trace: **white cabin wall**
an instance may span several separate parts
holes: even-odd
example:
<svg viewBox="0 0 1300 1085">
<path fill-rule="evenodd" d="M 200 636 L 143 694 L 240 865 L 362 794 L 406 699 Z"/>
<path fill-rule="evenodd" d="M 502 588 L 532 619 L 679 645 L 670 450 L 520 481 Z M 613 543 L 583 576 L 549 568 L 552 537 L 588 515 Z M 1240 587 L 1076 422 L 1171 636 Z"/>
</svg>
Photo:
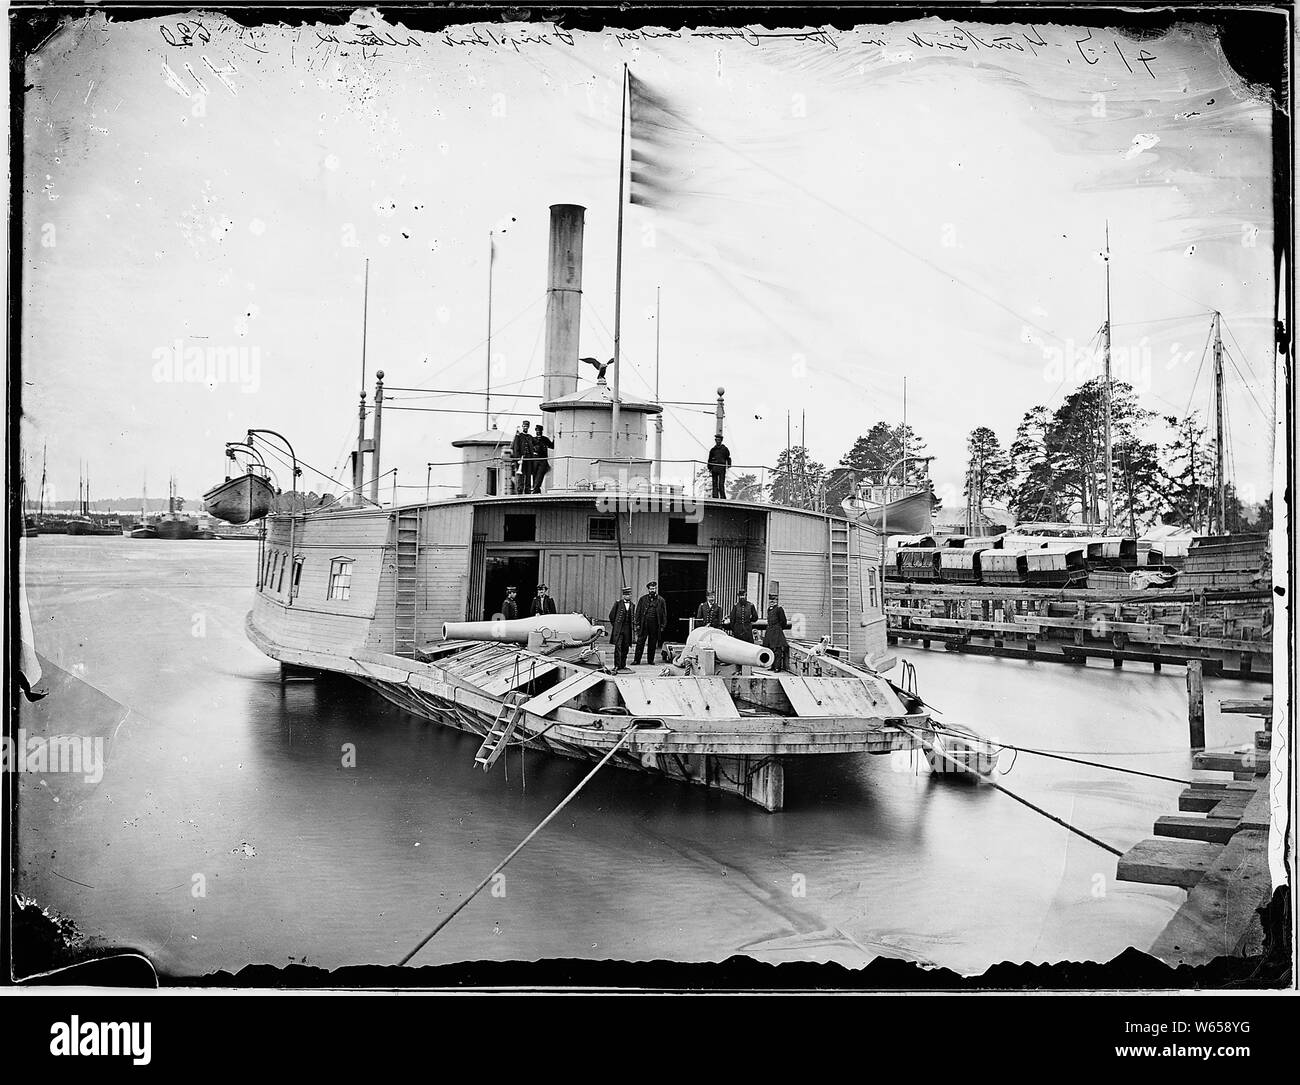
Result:
<svg viewBox="0 0 1300 1085">
<path fill-rule="evenodd" d="M 277 579 L 257 594 L 253 610 L 254 621 L 261 632 L 279 644 L 295 647 L 321 646 L 324 650 L 359 648 L 366 643 L 375 610 L 387 531 L 387 517 L 381 513 L 337 513 L 293 518 L 291 551 L 290 518 L 280 517 L 270 520 L 265 547 L 267 553 L 286 554 L 283 584 Z M 331 564 L 335 558 L 353 559 L 348 600 L 327 599 Z M 293 555 L 302 555 L 304 562 L 297 595 L 289 604 Z"/>
</svg>

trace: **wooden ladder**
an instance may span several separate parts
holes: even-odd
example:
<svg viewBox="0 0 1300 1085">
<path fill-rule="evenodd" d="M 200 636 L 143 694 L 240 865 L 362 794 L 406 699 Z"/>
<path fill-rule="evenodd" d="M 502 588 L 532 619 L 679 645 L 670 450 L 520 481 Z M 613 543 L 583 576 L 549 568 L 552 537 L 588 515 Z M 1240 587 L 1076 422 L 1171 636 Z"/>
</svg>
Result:
<svg viewBox="0 0 1300 1085">
<path fill-rule="evenodd" d="M 830 591 L 830 637 L 832 646 L 848 651 L 849 645 L 851 611 L 850 600 L 850 576 L 849 527 L 846 521 L 828 518 L 829 536 L 828 567 Z"/>
<path fill-rule="evenodd" d="M 412 658 L 416 646 L 420 510 L 399 510 L 396 514 L 396 553 L 394 615 L 394 654 Z"/>
<path fill-rule="evenodd" d="M 523 698 L 513 693 L 504 700 L 475 757 L 475 764 L 487 772 L 503 752 L 523 715 Z"/>
</svg>

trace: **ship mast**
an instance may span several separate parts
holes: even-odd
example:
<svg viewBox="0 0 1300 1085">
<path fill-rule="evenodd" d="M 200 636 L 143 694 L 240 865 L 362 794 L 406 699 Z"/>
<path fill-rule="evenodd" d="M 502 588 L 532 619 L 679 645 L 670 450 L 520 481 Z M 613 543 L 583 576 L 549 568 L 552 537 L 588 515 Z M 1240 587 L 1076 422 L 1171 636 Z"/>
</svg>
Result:
<svg viewBox="0 0 1300 1085">
<path fill-rule="evenodd" d="M 1215 436 L 1214 510 L 1218 534 L 1228 534 L 1226 518 L 1225 441 L 1225 421 L 1223 347 L 1221 336 L 1221 316 L 1217 310 L 1214 315 L 1214 392 L 1216 427 Z"/>
<path fill-rule="evenodd" d="M 40 492 L 38 500 L 38 515 L 43 518 L 44 514 L 44 499 L 46 488 L 46 475 L 47 455 L 48 447 L 46 442 L 43 448 L 42 470 Z"/>
<path fill-rule="evenodd" d="M 660 373 L 660 315 L 661 311 L 660 300 L 661 287 L 656 286 L 655 340 L 655 403 L 661 406 L 659 377 Z M 662 410 L 655 417 L 654 457 L 652 481 L 657 485 L 660 480 L 662 472 L 662 451 L 663 425 Z"/>
<path fill-rule="evenodd" d="M 1112 442 L 1111 335 L 1111 310 L 1109 232 L 1107 221 L 1106 228 L 1105 273 L 1106 301 L 1106 318 L 1104 326 L 1104 447 L 1106 494 L 1106 522 L 1108 530 L 1114 518 L 1113 512 L 1114 506 L 1112 459 Z"/>
<path fill-rule="evenodd" d="M 627 105 L 628 67 L 624 64 L 620 121 L 619 174 L 618 199 L 613 354 L 614 377 L 612 386 L 611 455 L 618 458 L 620 414 L 620 387 L 621 361 L 620 344 L 621 322 L 621 288 L 623 257 L 625 156 Z"/>
</svg>

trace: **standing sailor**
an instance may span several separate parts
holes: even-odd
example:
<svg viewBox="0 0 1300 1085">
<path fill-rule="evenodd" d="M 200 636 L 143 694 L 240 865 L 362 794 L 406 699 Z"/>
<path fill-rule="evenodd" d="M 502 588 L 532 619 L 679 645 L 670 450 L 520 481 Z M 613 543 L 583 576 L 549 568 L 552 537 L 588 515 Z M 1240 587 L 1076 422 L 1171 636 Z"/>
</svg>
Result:
<svg viewBox="0 0 1300 1085">
<path fill-rule="evenodd" d="M 667 610 L 665 600 L 657 594 L 657 581 L 647 582 L 647 592 L 638 601 L 635 613 L 635 620 L 637 635 L 634 665 L 641 664 L 643 649 L 649 644 L 648 662 L 654 663 L 658 645 L 667 626 Z"/>
<path fill-rule="evenodd" d="M 772 671 L 783 671 L 788 670 L 789 646 L 783 630 L 791 628 L 784 610 L 778 603 L 778 593 L 774 587 L 769 593 L 769 602 L 766 618 L 766 628 L 763 638 L 763 644 L 773 652 L 774 659 Z"/>
<path fill-rule="evenodd" d="M 549 449 L 554 447 L 554 441 L 546 436 L 542 424 L 537 424 L 531 440 L 532 461 L 533 467 L 531 492 L 541 494 L 543 480 L 550 470 L 549 463 Z"/>
<path fill-rule="evenodd" d="M 712 589 L 708 589 L 706 601 L 697 608 L 695 627 L 703 627 L 722 628 L 723 624 L 721 610 L 716 601 L 716 592 Z"/>
<path fill-rule="evenodd" d="M 712 482 L 712 497 L 726 499 L 725 486 L 725 479 L 727 468 L 731 466 L 731 459 L 729 451 L 723 442 L 723 436 L 719 432 L 715 437 L 715 444 L 708 452 L 707 462 Z"/>
<path fill-rule="evenodd" d="M 527 420 L 524 420 L 512 438 L 511 451 L 514 471 L 512 493 L 530 493 L 531 462 L 530 458 L 531 442 Z"/>
<path fill-rule="evenodd" d="M 501 611 L 503 619 L 507 621 L 511 621 L 518 618 L 518 606 L 515 586 L 508 586 L 506 590 L 506 597 L 502 605 Z"/>
<path fill-rule="evenodd" d="M 532 602 L 531 616 L 543 615 L 556 613 L 556 605 L 554 599 L 548 595 L 548 588 L 544 583 L 537 587 L 537 593 Z"/>
<path fill-rule="evenodd" d="M 737 601 L 732 610 L 728 624 L 730 628 L 732 636 L 748 643 L 753 643 L 753 623 L 759 619 L 755 608 L 746 598 L 746 590 L 742 588 L 737 591 Z"/>
<path fill-rule="evenodd" d="M 622 589 L 621 599 L 614 603 L 609 615 L 610 631 L 610 640 L 614 649 L 615 671 L 626 671 L 628 652 L 634 635 L 635 616 L 632 603 L 630 586 Z"/>
</svg>

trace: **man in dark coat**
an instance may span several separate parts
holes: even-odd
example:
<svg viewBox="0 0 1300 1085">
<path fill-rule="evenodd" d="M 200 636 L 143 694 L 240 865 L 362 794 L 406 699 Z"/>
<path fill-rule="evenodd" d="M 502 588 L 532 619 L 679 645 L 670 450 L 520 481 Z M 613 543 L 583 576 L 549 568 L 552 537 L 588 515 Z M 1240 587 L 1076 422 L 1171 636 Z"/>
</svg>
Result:
<svg viewBox="0 0 1300 1085">
<path fill-rule="evenodd" d="M 531 439 L 531 448 L 533 469 L 532 476 L 532 493 L 541 493 L 544 478 L 550 472 L 549 461 L 549 449 L 554 447 L 554 443 L 544 432 L 543 425 L 539 424 L 535 426 L 535 432 Z"/>
<path fill-rule="evenodd" d="M 517 619 L 518 615 L 518 605 L 516 595 L 516 587 L 512 586 L 508 586 L 506 590 L 506 597 L 502 605 L 501 611 L 503 619 L 508 621 Z"/>
<path fill-rule="evenodd" d="M 512 438 L 511 453 L 517 481 L 512 490 L 516 493 L 531 493 L 531 484 L 532 462 L 531 457 L 532 439 L 529 433 L 528 422 L 524 420 Z"/>
<path fill-rule="evenodd" d="M 789 647 L 783 630 L 791 628 L 784 610 L 778 603 L 778 593 L 773 589 L 769 594 L 769 600 L 766 618 L 766 628 L 763 638 L 763 645 L 773 651 L 774 657 L 772 671 L 783 671 L 788 669 Z"/>
<path fill-rule="evenodd" d="M 549 596 L 546 584 L 540 584 L 537 589 L 537 593 L 532 602 L 531 616 L 555 614 L 557 610 L 554 599 Z"/>
<path fill-rule="evenodd" d="M 620 601 L 615 602 L 609 614 L 610 632 L 610 640 L 614 648 L 615 668 L 618 672 L 627 670 L 628 652 L 634 635 L 635 613 L 632 603 L 630 587 L 623 587 Z"/>
<path fill-rule="evenodd" d="M 665 600 L 657 594 L 657 581 L 652 581 L 647 584 L 647 592 L 638 601 L 635 613 L 635 620 L 637 635 L 634 665 L 640 665 L 644 648 L 649 647 L 648 662 L 654 663 L 658 645 L 667 629 L 667 609 Z"/>
<path fill-rule="evenodd" d="M 706 602 L 699 605 L 695 618 L 697 628 L 705 626 L 716 628 L 722 628 L 723 623 L 721 610 L 716 601 L 716 592 L 712 589 L 708 589 Z"/>
<path fill-rule="evenodd" d="M 730 619 L 728 623 L 732 636 L 748 643 L 753 643 L 753 623 L 759 619 L 755 608 L 747 599 L 745 588 L 737 591 L 737 601 L 731 612 Z"/>
<path fill-rule="evenodd" d="M 725 445 L 721 434 L 715 434 L 715 445 L 709 449 L 707 461 L 712 481 L 712 497 L 725 499 L 725 477 L 727 468 L 731 466 L 731 459 L 729 451 Z"/>
</svg>

